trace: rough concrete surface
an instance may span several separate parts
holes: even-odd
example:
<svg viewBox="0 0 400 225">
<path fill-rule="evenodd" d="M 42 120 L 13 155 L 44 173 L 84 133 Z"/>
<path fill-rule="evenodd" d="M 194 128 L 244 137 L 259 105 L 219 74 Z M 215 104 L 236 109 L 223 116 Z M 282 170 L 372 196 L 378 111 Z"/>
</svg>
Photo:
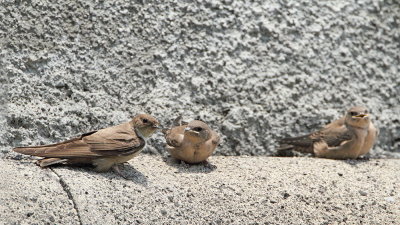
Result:
<svg viewBox="0 0 400 225">
<path fill-rule="evenodd" d="M 96 173 L 87 168 L 56 167 L 52 169 L 40 169 L 29 160 L 18 161 L 10 159 L 1 159 L 0 176 L 7 181 L 0 184 L 0 207 L 1 223 L 8 224 L 186 224 L 378 224 L 400 224 L 400 167 L 399 160 L 391 159 L 375 159 L 367 161 L 347 161 L 305 158 L 243 157 L 233 157 L 215 156 L 210 159 L 211 166 L 200 165 L 190 166 L 156 156 L 142 154 L 122 167 L 128 181 L 113 173 Z"/>
<path fill-rule="evenodd" d="M 74 209 L 74 206 L 62 186 L 58 177 L 49 170 L 43 170 L 29 162 L 11 161 L 0 159 L 0 169 L 0 224 L 75 224 L 78 219 L 78 215 Z"/>
<path fill-rule="evenodd" d="M 203 119 L 222 134 L 223 142 L 215 154 L 226 155 L 267 155 L 273 153 L 277 138 L 307 133 L 341 116 L 349 106 L 363 104 L 370 108 L 381 134 L 372 154 L 378 157 L 393 157 L 389 152 L 398 152 L 400 143 L 400 77 L 400 5 L 398 1 L 367 0 L 363 1 L 280 1 L 276 0 L 260 1 L 180 1 L 176 0 L 156 1 L 139 0 L 103 1 L 23 1 L 5 0 L 0 2 L 0 41 L 1 63 L 2 103 L 8 102 L 1 134 L 0 144 L 10 150 L 9 146 L 46 144 L 72 137 L 80 133 L 117 124 L 127 120 L 136 113 L 147 112 L 159 118 L 162 123 L 167 125 L 177 116 Z M 165 154 L 162 136 L 157 134 L 144 151 Z"/>
</svg>

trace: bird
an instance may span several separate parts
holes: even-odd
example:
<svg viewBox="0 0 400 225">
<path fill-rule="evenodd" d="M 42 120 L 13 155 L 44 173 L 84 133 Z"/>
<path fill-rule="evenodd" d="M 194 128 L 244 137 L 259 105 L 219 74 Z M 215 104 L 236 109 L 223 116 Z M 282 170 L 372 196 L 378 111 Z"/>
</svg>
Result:
<svg viewBox="0 0 400 225">
<path fill-rule="evenodd" d="M 207 159 L 215 150 L 220 141 L 219 135 L 214 131 L 205 123 L 198 120 L 194 120 L 188 123 L 181 121 L 181 115 L 178 118 L 174 120 L 174 127 L 168 129 L 164 129 L 163 132 L 165 136 L 166 142 L 166 149 L 168 150 L 172 157 L 183 161 L 189 164 L 194 164 L 207 161 Z"/>
<path fill-rule="evenodd" d="M 16 152 L 28 155 L 44 157 L 36 162 L 41 167 L 45 167 L 57 164 L 91 164 L 97 172 L 105 172 L 112 168 L 116 173 L 124 177 L 119 169 L 118 165 L 128 161 L 138 155 L 145 146 L 145 139 L 153 134 L 156 130 L 160 128 L 160 124 L 157 119 L 147 114 L 138 114 L 129 121 L 118 125 L 83 134 L 78 137 L 59 143 L 47 145 L 24 147 L 19 147 L 12 149 Z"/>
<path fill-rule="evenodd" d="M 279 141 L 280 145 L 277 149 L 278 153 L 290 150 L 297 151 L 303 153 L 309 153 L 313 154 L 317 157 L 335 159 L 355 159 L 368 153 L 373 146 L 377 139 L 378 134 L 378 130 L 372 122 L 367 108 L 363 106 L 354 106 L 347 110 L 346 114 L 342 117 L 330 123 L 320 130 L 303 136 L 284 138 Z"/>
</svg>

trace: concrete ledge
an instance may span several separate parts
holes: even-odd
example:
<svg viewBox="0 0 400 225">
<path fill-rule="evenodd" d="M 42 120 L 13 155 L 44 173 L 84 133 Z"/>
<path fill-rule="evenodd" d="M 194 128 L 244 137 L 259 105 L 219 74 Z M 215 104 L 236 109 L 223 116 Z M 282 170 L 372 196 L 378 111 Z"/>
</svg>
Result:
<svg viewBox="0 0 400 225">
<path fill-rule="evenodd" d="M 0 224 L 75 224 L 78 220 L 78 216 L 73 203 L 69 198 L 59 181 L 59 178 L 50 170 L 44 170 L 25 161 L 17 161 L 0 159 L 0 175 L 1 179 L 0 186 Z"/>
<path fill-rule="evenodd" d="M 1 159 L 0 181 L 0 223 L 9 224 L 126 224 L 150 223 L 199 224 L 209 223 L 216 224 L 247 224 L 251 223 L 286 224 L 392 224 L 400 222 L 400 160 L 339 161 L 309 158 L 237 157 L 211 157 L 211 166 L 200 165 L 192 166 L 178 163 L 170 159 L 146 155 L 141 155 L 123 167 L 130 180 L 126 180 L 111 172 L 99 174 L 85 168 L 56 167 L 51 169 L 40 169 L 28 160 Z"/>
</svg>

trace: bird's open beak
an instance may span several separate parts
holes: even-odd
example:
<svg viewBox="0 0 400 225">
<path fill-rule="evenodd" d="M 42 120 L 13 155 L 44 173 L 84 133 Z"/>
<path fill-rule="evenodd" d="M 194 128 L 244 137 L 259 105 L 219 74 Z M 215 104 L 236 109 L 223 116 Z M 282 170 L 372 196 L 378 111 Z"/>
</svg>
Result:
<svg viewBox="0 0 400 225">
<path fill-rule="evenodd" d="M 194 133 L 199 133 L 199 132 L 194 130 L 190 127 L 186 127 L 184 130 L 186 133 L 188 131 Z"/>
<path fill-rule="evenodd" d="M 191 128 L 193 127 L 186 127 L 184 130 L 184 132 L 189 132 L 193 134 L 199 134 L 199 131 L 197 131 L 193 129 Z"/>
<path fill-rule="evenodd" d="M 353 117 L 363 118 L 368 116 L 368 114 L 360 114 L 356 116 Z"/>
</svg>

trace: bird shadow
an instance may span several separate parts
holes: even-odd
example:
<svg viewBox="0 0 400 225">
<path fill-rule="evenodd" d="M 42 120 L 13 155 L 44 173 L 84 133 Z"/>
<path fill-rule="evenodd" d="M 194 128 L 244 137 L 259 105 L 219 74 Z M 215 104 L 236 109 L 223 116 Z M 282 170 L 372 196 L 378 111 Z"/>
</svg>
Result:
<svg viewBox="0 0 400 225">
<path fill-rule="evenodd" d="M 100 173 L 99 174 L 109 179 L 116 179 L 121 180 L 132 181 L 136 184 L 146 187 L 148 186 L 148 178 L 141 172 L 134 168 L 131 164 L 127 163 L 122 163 L 124 164 L 119 164 L 119 167 L 121 171 L 121 174 L 119 174 L 111 170 L 111 171 Z"/>
<path fill-rule="evenodd" d="M 284 157 L 289 158 L 300 157 L 304 157 L 308 158 L 315 157 L 313 154 L 309 153 L 302 153 L 290 150 L 280 150 L 275 152 L 271 155 L 269 156 L 274 157 Z"/>
<path fill-rule="evenodd" d="M 100 175 L 108 179 L 113 179 L 133 181 L 135 183 L 144 186 L 148 186 L 148 182 L 147 178 L 144 174 L 137 170 L 131 165 L 129 163 L 125 163 L 119 165 L 122 175 L 123 176 L 111 170 L 106 172 L 98 172 L 94 171 L 94 166 L 87 164 L 55 164 L 48 167 L 45 167 L 41 169 L 60 168 L 64 168 L 71 171 L 80 172 L 85 173 L 86 172 L 96 176 Z M 35 161 L 31 159 L 15 159 L 21 164 L 38 166 L 36 167 L 41 168 L 37 165 Z"/>
<path fill-rule="evenodd" d="M 355 159 L 340 160 L 343 162 L 352 166 L 356 166 L 360 164 L 369 162 L 370 161 L 370 157 L 366 156 L 361 156 L 363 157 L 359 157 Z"/>
<path fill-rule="evenodd" d="M 199 162 L 201 163 L 191 164 L 185 163 L 184 161 L 168 156 L 169 157 L 164 157 L 163 160 L 166 164 L 177 169 L 179 174 L 180 173 L 210 173 L 217 169 L 217 166 L 207 161 Z"/>
<path fill-rule="evenodd" d="M 274 157 L 289 157 L 294 158 L 294 157 L 313 158 L 319 158 L 315 156 L 315 155 L 307 153 L 300 153 L 289 150 L 285 150 L 278 152 L 271 156 Z M 370 157 L 368 156 L 362 156 L 355 159 L 350 159 L 338 160 L 345 163 L 346 163 L 350 165 L 355 166 L 359 164 L 365 163 L 370 161 Z"/>
</svg>

